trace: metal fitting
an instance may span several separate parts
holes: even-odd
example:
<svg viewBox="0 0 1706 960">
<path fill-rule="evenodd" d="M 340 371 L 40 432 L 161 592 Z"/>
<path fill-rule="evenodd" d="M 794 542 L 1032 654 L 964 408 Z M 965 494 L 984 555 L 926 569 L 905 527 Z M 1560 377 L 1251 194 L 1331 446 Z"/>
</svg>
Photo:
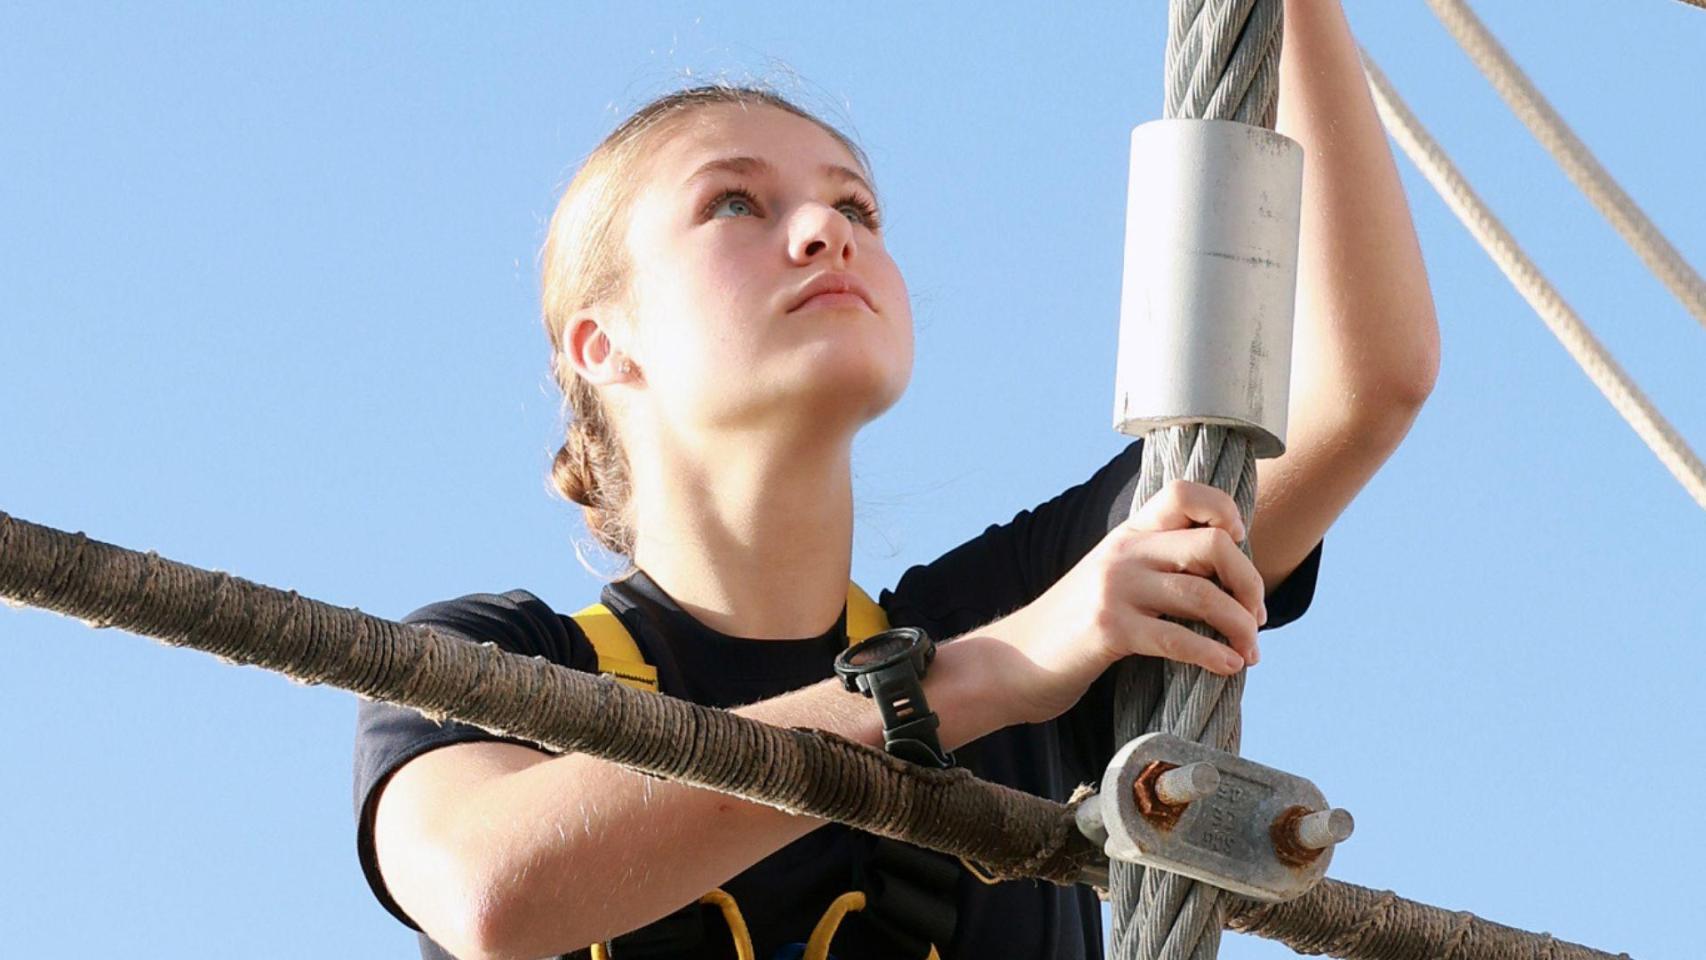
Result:
<svg viewBox="0 0 1706 960">
<path fill-rule="evenodd" d="M 1116 430 L 1136 436 L 1166 425 L 1203 422 L 1236 426 L 1250 435 L 1257 457 L 1279 456 L 1284 451 L 1301 210 L 1303 155 L 1299 144 L 1270 130 L 1231 121 L 1176 119 L 1145 123 L 1132 131 L 1114 420 Z"/>
<path fill-rule="evenodd" d="M 1099 793 L 1080 804 L 1074 814 L 1082 832 L 1102 845 L 1109 857 L 1182 874 L 1254 899 L 1273 903 L 1302 895 L 1325 875 L 1334 845 L 1349 836 L 1353 821 L 1346 811 L 1331 808 L 1309 780 L 1166 734 L 1149 734 L 1131 741 L 1116 754 L 1106 770 Z"/>
<path fill-rule="evenodd" d="M 1162 761 L 1153 761 L 1141 771 L 1133 785 L 1135 801 L 1142 815 L 1160 829 L 1169 829 L 1176 824 L 1191 802 L 1213 794 L 1220 783 L 1218 770 L 1211 763 L 1199 762 L 1182 766 Z"/>
<path fill-rule="evenodd" d="M 1281 813 L 1272 823 L 1270 830 L 1276 856 L 1283 862 L 1295 866 L 1304 866 L 1319 858 L 1323 852 L 1348 839 L 1354 831 L 1354 819 L 1348 811 L 1336 808 L 1314 811 L 1302 806 L 1294 806 Z"/>
</svg>

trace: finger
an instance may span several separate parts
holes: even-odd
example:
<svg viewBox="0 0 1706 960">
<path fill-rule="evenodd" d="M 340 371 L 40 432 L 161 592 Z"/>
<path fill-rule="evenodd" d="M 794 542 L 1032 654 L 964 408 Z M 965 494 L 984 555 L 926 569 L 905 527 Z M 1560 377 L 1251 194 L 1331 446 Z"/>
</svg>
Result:
<svg viewBox="0 0 1706 960">
<path fill-rule="evenodd" d="M 1126 522 L 1137 529 L 1155 531 L 1182 529 L 1203 525 L 1224 529 L 1238 541 L 1244 540 L 1247 534 L 1236 504 L 1230 495 L 1212 486 L 1191 481 L 1175 480 L 1169 482 Z"/>
<path fill-rule="evenodd" d="M 1235 651 L 1247 661 L 1254 656 L 1257 626 L 1255 616 L 1217 585 L 1205 578 L 1188 574 L 1161 574 L 1151 582 L 1149 602 L 1154 613 L 1207 624 L 1227 640 Z"/>
<path fill-rule="evenodd" d="M 1242 606 L 1260 621 L 1264 612 L 1265 586 L 1251 559 L 1242 551 L 1229 533 L 1218 528 L 1196 528 L 1189 530 L 1169 531 L 1142 538 L 1134 548 L 1137 556 L 1153 569 L 1169 572 L 1188 573 L 1213 579 Z"/>
<path fill-rule="evenodd" d="M 1189 663 L 1220 675 L 1233 675 L 1246 666 L 1246 660 L 1233 650 L 1215 639 L 1203 636 L 1184 626 L 1159 619 L 1149 619 L 1138 632 L 1135 652 L 1159 656 L 1182 663 Z"/>
</svg>

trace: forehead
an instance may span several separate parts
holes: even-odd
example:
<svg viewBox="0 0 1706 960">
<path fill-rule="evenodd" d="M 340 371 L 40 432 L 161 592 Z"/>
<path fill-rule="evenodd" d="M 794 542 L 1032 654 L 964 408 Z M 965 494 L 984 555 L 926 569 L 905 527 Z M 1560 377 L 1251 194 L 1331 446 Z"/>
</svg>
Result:
<svg viewBox="0 0 1706 960">
<path fill-rule="evenodd" d="M 670 126 L 652 156 L 651 173 L 667 187 L 681 186 L 704 162 L 730 156 L 751 156 L 765 160 L 785 173 L 814 171 L 826 164 L 844 165 L 863 172 L 863 166 L 839 140 L 815 122 L 768 104 L 716 104 L 698 109 Z"/>
</svg>

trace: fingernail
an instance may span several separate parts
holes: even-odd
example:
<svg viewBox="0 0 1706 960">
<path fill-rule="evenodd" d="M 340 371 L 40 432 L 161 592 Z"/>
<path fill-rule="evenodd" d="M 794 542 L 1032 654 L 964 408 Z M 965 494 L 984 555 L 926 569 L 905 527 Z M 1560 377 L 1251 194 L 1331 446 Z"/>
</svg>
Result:
<svg viewBox="0 0 1706 960">
<path fill-rule="evenodd" d="M 1242 658 L 1234 653 L 1228 653 L 1225 659 L 1227 668 L 1235 672 L 1242 669 L 1245 665 Z"/>
<path fill-rule="evenodd" d="M 1268 610 L 1263 602 L 1260 607 L 1259 625 L 1265 625 L 1268 620 Z"/>
<path fill-rule="evenodd" d="M 1248 662 L 1252 666 L 1260 662 L 1261 657 L 1259 647 L 1253 646 L 1251 655 Z"/>
</svg>

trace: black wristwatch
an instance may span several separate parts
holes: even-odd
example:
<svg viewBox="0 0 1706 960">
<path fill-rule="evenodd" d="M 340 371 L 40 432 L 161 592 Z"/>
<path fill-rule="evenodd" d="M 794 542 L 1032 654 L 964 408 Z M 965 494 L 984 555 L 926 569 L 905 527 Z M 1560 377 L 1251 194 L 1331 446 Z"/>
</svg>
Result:
<svg viewBox="0 0 1706 960">
<path fill-rule="evenodd" d="M 917 764 L 945 768 L 954 765 L 953 756 L 943 750 L 937 733 L 939 718 L 928 706 L 921 683 L 935 654 L 935 645 L 926 632 L 916 627 L 890 628 L 842 651 L 836 658 L 833 667 L 848 691 L 863 693 L 875 700 L 883 721 L 885 748 L 890 754 Z"/>
</svg>

